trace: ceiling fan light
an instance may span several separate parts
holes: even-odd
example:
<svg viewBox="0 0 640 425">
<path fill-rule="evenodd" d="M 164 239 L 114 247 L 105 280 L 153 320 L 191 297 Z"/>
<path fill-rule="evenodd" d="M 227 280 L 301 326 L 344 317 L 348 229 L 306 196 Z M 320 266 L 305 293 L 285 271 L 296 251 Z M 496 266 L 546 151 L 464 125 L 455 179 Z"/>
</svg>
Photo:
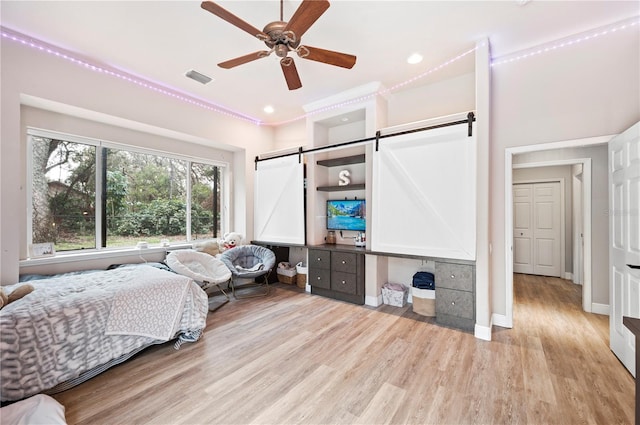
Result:
<svg viewBox="0 0 640 425">
<path fill-rule="evenodd" d="M 274 112 L 275 111 L 274 107 L 270 105 L 266 105 L 263 109 L 264 112 L 268 114 L 270 114 Z"/>
<path fill-rule="evenodd" d="M 185 73 L 185 76 L 194 80 L 202 84 L 207 84 L 213 80 L 212 78 L 208 76 L 194 70 L 190 70 Z"/>
</svg>

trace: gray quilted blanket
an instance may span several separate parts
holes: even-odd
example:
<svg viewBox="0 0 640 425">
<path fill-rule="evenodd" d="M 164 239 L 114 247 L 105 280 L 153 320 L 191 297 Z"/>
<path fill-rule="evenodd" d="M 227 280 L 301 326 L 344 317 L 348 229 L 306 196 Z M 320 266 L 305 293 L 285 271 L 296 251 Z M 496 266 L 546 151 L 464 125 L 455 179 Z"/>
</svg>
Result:
<svg viewBox="0 0 640 425">
<path fill-rule="evenodd" d="M 167 337 L 149 336 L 149 331 L 141 332 L 133 325 L 130 334 L 124 329 L 113 332 L 113 315 L 128 317 L 147 325 L 160 317 L 168 317 L 172 322 L 161 329 L 162 333 L 180 340 L 192 341 L 198 338 L 205 326 L 208 309 L 207 295 L 196 283 L 189 279 L 185 287 L 184 277 L 148 266 L 139 266 L 31 281 L 35 289 L 32 293 L 0 310 L 0 359 L 1 401 L 21 399 L 55 387 L 78 378 L 82 375 L 150 345 L 166 341 Z M 131 303 L 129 315 L 122 307 L 122 301 L 133 288 L 138 299 L 143 292 L 153 294 L 152 304 Z M 165 305 L 159 293 L 166 294 L 166 305 L 175 304 L 175 297 L 183 298 L 179 310 L 160 313 L 152 305 Z M 172 282 L 183 287 L 184 291 L 167 288 Z M 4 287 L 9 293 L 18 285 Z M 160 287 L 158 282 L 162 282 L 166 290 L 156 291 Z"/>
</svg>

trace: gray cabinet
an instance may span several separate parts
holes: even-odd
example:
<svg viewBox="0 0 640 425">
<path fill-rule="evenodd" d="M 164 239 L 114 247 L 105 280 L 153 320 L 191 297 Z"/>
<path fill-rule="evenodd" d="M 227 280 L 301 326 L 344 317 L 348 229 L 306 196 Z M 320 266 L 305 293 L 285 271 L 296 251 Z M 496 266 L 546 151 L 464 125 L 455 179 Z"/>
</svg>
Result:
<svg viewBox="0 0 640 425">
<path fill-rule="evenodd" d="M 436 310 L 436 322 L 443 325 L 473 331 L 475 326 L 475 266 L 466 264 L 448 263 L 436 261 L 435 266 Z"/>
<path fill-rule="evenodd" d="M 309 248 L 309 266 L 308 277 L 311 293 L 358 304 L 364 304 L 364 253 L 354 252 L 355 248 L 323 245 L 322 248 Z"/>
</svg>

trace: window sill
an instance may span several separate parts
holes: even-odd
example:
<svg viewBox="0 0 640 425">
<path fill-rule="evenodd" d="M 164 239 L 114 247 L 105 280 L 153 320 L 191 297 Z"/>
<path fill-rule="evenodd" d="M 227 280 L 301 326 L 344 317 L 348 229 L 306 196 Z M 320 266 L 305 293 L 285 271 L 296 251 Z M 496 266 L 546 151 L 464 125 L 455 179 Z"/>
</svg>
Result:
<svg viewBox="0 0 640 425">
<path fill-rule="evenodd" d="M 182 243 L 180 244 L 173 244 L 167 247 L 152 247 L 140 249 L 136 248 L 113 249 L 107 250 L 99 250 L 79 251 L 60 253 L 51 256 L 36 258 L 30 258 L 19 261 L 19 267 L 25 267 L 53 264 L 58 264 L 82 261 L 124 257 L 138 256 L 145 262 L 144 254 L 157 254 L 178 249 L 188 249 L 193 247 L 190 243 Z"/>
</svg>

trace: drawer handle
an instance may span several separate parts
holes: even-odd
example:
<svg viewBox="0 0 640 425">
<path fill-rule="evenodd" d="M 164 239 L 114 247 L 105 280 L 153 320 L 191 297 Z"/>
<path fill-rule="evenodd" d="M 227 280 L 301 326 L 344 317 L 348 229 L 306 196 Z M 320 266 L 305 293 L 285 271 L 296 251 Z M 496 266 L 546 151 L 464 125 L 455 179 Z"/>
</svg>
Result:
<svg viewBox="0 0 640 425">
<path fill-rule="evenodd" d="M 317 280 L 321 280 L 321 276 L 320 278 L 318 275 Z"/>
<path fill-rule="evenodd" d="M 317 261 L 320 262 L 321 260 L 321 258 L 318 258 Z"/>
<path fill-rule="evenodd" d="M 342 264 L 346 264 L 346 260 L 345 262 L 343 259 Z"/>
<path fill-rule="evenodd" d="M 450 277 L 452 278 L 450 279 L 455 279 L 455 275 L 453 274 L 452 273 Z"/>
<path fill-rule="evenodd" d="M 451 305 L 455 306 L 455 301 L 453 301 L 452 300 Z"/>
<path fill-rule="evenodd" d="M 342 283 L 343 285 L 347 283 L 343 280 Z"/>
</svg>

